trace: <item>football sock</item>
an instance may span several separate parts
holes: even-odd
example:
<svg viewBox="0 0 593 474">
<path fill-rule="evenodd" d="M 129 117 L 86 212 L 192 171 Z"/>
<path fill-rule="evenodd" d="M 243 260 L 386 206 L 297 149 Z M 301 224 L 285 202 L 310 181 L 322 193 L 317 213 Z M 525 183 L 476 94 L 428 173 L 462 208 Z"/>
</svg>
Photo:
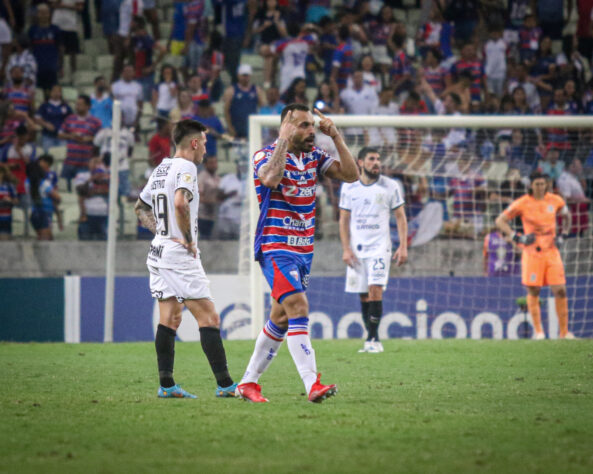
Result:
<svg viewBox="0 0 593 474">
<path fill-rule="evenodd" d="M 369 302 L 367 301 L 361 301 L 361 309 L 362 317 L 365 329 L 367 330 L 367 340 L 371 341 L 370 340 L 370 336 L 368 335 L 369 329 L 369 313 L 368 315 L 369 307 Z"/>
<path fill-rule="evenodd" d="M 528 294 L 527 297 L 527 304 L 528 310 L 532 318 L 533 323 L 534 327 L 536 333 L 543 333 L 541 321 L 541 311 L 539 301 L 539 297 Z"/>
<path fill-rule="evenodd" d="M 316 382 L 317 373 L 315 356 L 315 352 L 312 347 L 308 331 L 308 317 L 298 317 L 300 318 L 289 319 L 289 324 L 287 336 L 287 344 L 291 355 L 305 386 L 307 394 L 310 392 L 312 385 Z"/>
<path fill-rule="evenodd" d="M 159 323 L 155 339 L 155 347 L 157 355 L 157 360 L 159 373 L 160 385 L 165 388 L 173 387 L 175 384 L 173 377 L 174 360 L 175 352 L 174 350 L 175 344 L 176 331 Z"/>
<path fill-rule="evenodd" d="M 379 341 L 378 333 L 378 329 L 383 310 L 382 305 L 382 301 L 369 301 L 369 308 L 368 312 L 369 316 L 369 331 L 368 340 L 372 340 Z"/>
<path fill-rule="evenodd" d="M 199 329 L 202 348 L 210 364 L 213 373 L 216 379 L 217 383 L 220 387 L 228 387 L 234 383 L 228 372 L 226 356 L 222 341 L 220 334 L 220 329 L 215 327 L 204 327 Z"/>
<path fill-rule="evenodd" d="M 265 372 L 276 356 L 279 349 L 284 339 L 287 329 L 277 326 L 270 320 L 268 320 L 259 335 L 256 341 L 254 350 L 246 370 L 241 380 L 240 384 L 249 383 L 257 383 L 261 375 Z"/>
<path fill-rule="evenodd" d="M 568 332 L 568 310 L 567 297 L 556 297 L 555 300 L 556 311 L 558 319 L 559 325 L 559 334 L 561 338 L 566 336 Z"/>
</svg>

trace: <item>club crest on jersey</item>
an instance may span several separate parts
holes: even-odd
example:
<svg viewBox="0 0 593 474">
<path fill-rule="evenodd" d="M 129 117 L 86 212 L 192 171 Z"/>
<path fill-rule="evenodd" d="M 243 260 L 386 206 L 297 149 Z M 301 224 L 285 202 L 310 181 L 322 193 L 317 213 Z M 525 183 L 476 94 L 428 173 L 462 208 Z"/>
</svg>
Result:
<svg viewBox="0 0 593 474">
<path fill-rule="evenodd" d="M 254 156 L 254 164 L 256 164 L 256 165 L 260 162 L 266 157 L 266 153 L 262 151 L 258 151 Z"/>
<path fill-rule="evenodd" d="M 384 195 L 382 194 L 377 194 L 375 197 L 375 203 L 380 205 L 384 203 Z"/>
<path fill-rule="evenodd" d="M 548 212 L 553 213 L 554 211 L 554 207 L 550 204 L 549 206 L 548 204 L 547 210 Z"/>
<path fill-rule="evenodd" d="M 297 270 L 291 270 L 289 273 L 292 277 L 294 280 L 298 281 L 299 279 L 299 275 Z"/>
</svg>

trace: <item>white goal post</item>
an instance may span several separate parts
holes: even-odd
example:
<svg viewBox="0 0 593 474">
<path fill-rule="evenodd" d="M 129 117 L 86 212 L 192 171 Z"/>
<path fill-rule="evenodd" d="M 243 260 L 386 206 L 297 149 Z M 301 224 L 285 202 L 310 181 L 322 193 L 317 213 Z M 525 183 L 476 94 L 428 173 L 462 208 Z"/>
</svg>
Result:
<svg viewBox="0 0 593 474">
<path fill-rule="evenodd" d="M 583 116 L 507 116 L 503 115 L 489 116 L 458 115 L 454 116 L 422 115 L 370 116 L 341 115 L 330 116 L 338 128 L 353 127 L 369 128 L 374 127 L 401 129 L 562 129 L 578 130 L 583 129 L 593 129 L 593 117 Z M 264 127 L 279 128 L 281 117 L 268 115 L 252 115 L 249 119 L 249 172 L 247 178 L 247 202 L 249 209 L 249 244 L 242 243 L 241 255 L 249 255 L 249 264 L 252 328 L 252 332 L 254 339 L 260 331 L 265 320 L 264 307 L 264 286 L 263 277 L 258 264 L 253 260 L 253 245 L 259 210 L 252 179 L 253 173 L 251 157 L 266 144 L 262 139 Z M 250 245 L 249 251 L 245 252 L 244 245 Z M 593 311 L 593 307 L 586 307 L 586 310 Z M 336 240 L 336 246 L 341 245 Z M 358 311 L 358 307 L 351 310 Z"/>
</svg>

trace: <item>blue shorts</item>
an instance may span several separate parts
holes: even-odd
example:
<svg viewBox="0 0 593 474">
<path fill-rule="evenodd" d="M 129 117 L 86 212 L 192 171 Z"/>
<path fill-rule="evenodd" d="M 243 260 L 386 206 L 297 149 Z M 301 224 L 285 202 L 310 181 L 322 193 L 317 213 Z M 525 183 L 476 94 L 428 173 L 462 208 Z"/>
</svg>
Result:
<svg viewBox="0 0 593 474">
<path fill-rule="evenodd" d="M 284 253 L 269 253 L 264 255 L 260 261 L 260 265 L 264 275 L 272 290 L 271 295 L 280 304 L 285 297 L 295 293 L 304 292 L 308 285 L 310 270 L 313 256 L 301 256 Z"/>
</svg>

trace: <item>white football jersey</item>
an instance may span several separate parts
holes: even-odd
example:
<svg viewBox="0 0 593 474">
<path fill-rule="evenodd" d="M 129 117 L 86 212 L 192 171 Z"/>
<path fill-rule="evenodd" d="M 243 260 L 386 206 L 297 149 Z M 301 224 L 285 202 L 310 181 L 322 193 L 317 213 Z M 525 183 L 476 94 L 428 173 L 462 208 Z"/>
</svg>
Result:
<svg viewBox="0 0 593 474">
<path fill-rule="evenodd" d="M 166 158 L 155 168 L 140 195 L 140 199 L 152 208 L 156 223 L 156 234 L 152 241 L 147 260 L 147 264 L 155 267 L 166 268 L 177 268 L 195 265 L 195 260 L 183 246 L 171 239 L 184 239 L 178 226 L 175 214 L 174 196 L 177 189 L 186 189 L 192 193 L 192 198 L 189 204 L 192 241 L 197 244 L 197 229 L 199 198 L 197 179 L 197 170 L 195 164 L 183 158 Z"/>
<path fill-rule="evenodd" d="M 390 235 L 390 219 L 391 211 L 399 207 L 405 203 L 400 183 L 381 175 L 378 180 L 370 185 L 364 185 L 360 180 L 353 183 L 344 183 L 341 188 L 339 208 L 350 211 L 350 239 L 352 249 L 357 258 L 382 257 L 386 254 L 390 254 L 392 247 Z"/>
</svg>

